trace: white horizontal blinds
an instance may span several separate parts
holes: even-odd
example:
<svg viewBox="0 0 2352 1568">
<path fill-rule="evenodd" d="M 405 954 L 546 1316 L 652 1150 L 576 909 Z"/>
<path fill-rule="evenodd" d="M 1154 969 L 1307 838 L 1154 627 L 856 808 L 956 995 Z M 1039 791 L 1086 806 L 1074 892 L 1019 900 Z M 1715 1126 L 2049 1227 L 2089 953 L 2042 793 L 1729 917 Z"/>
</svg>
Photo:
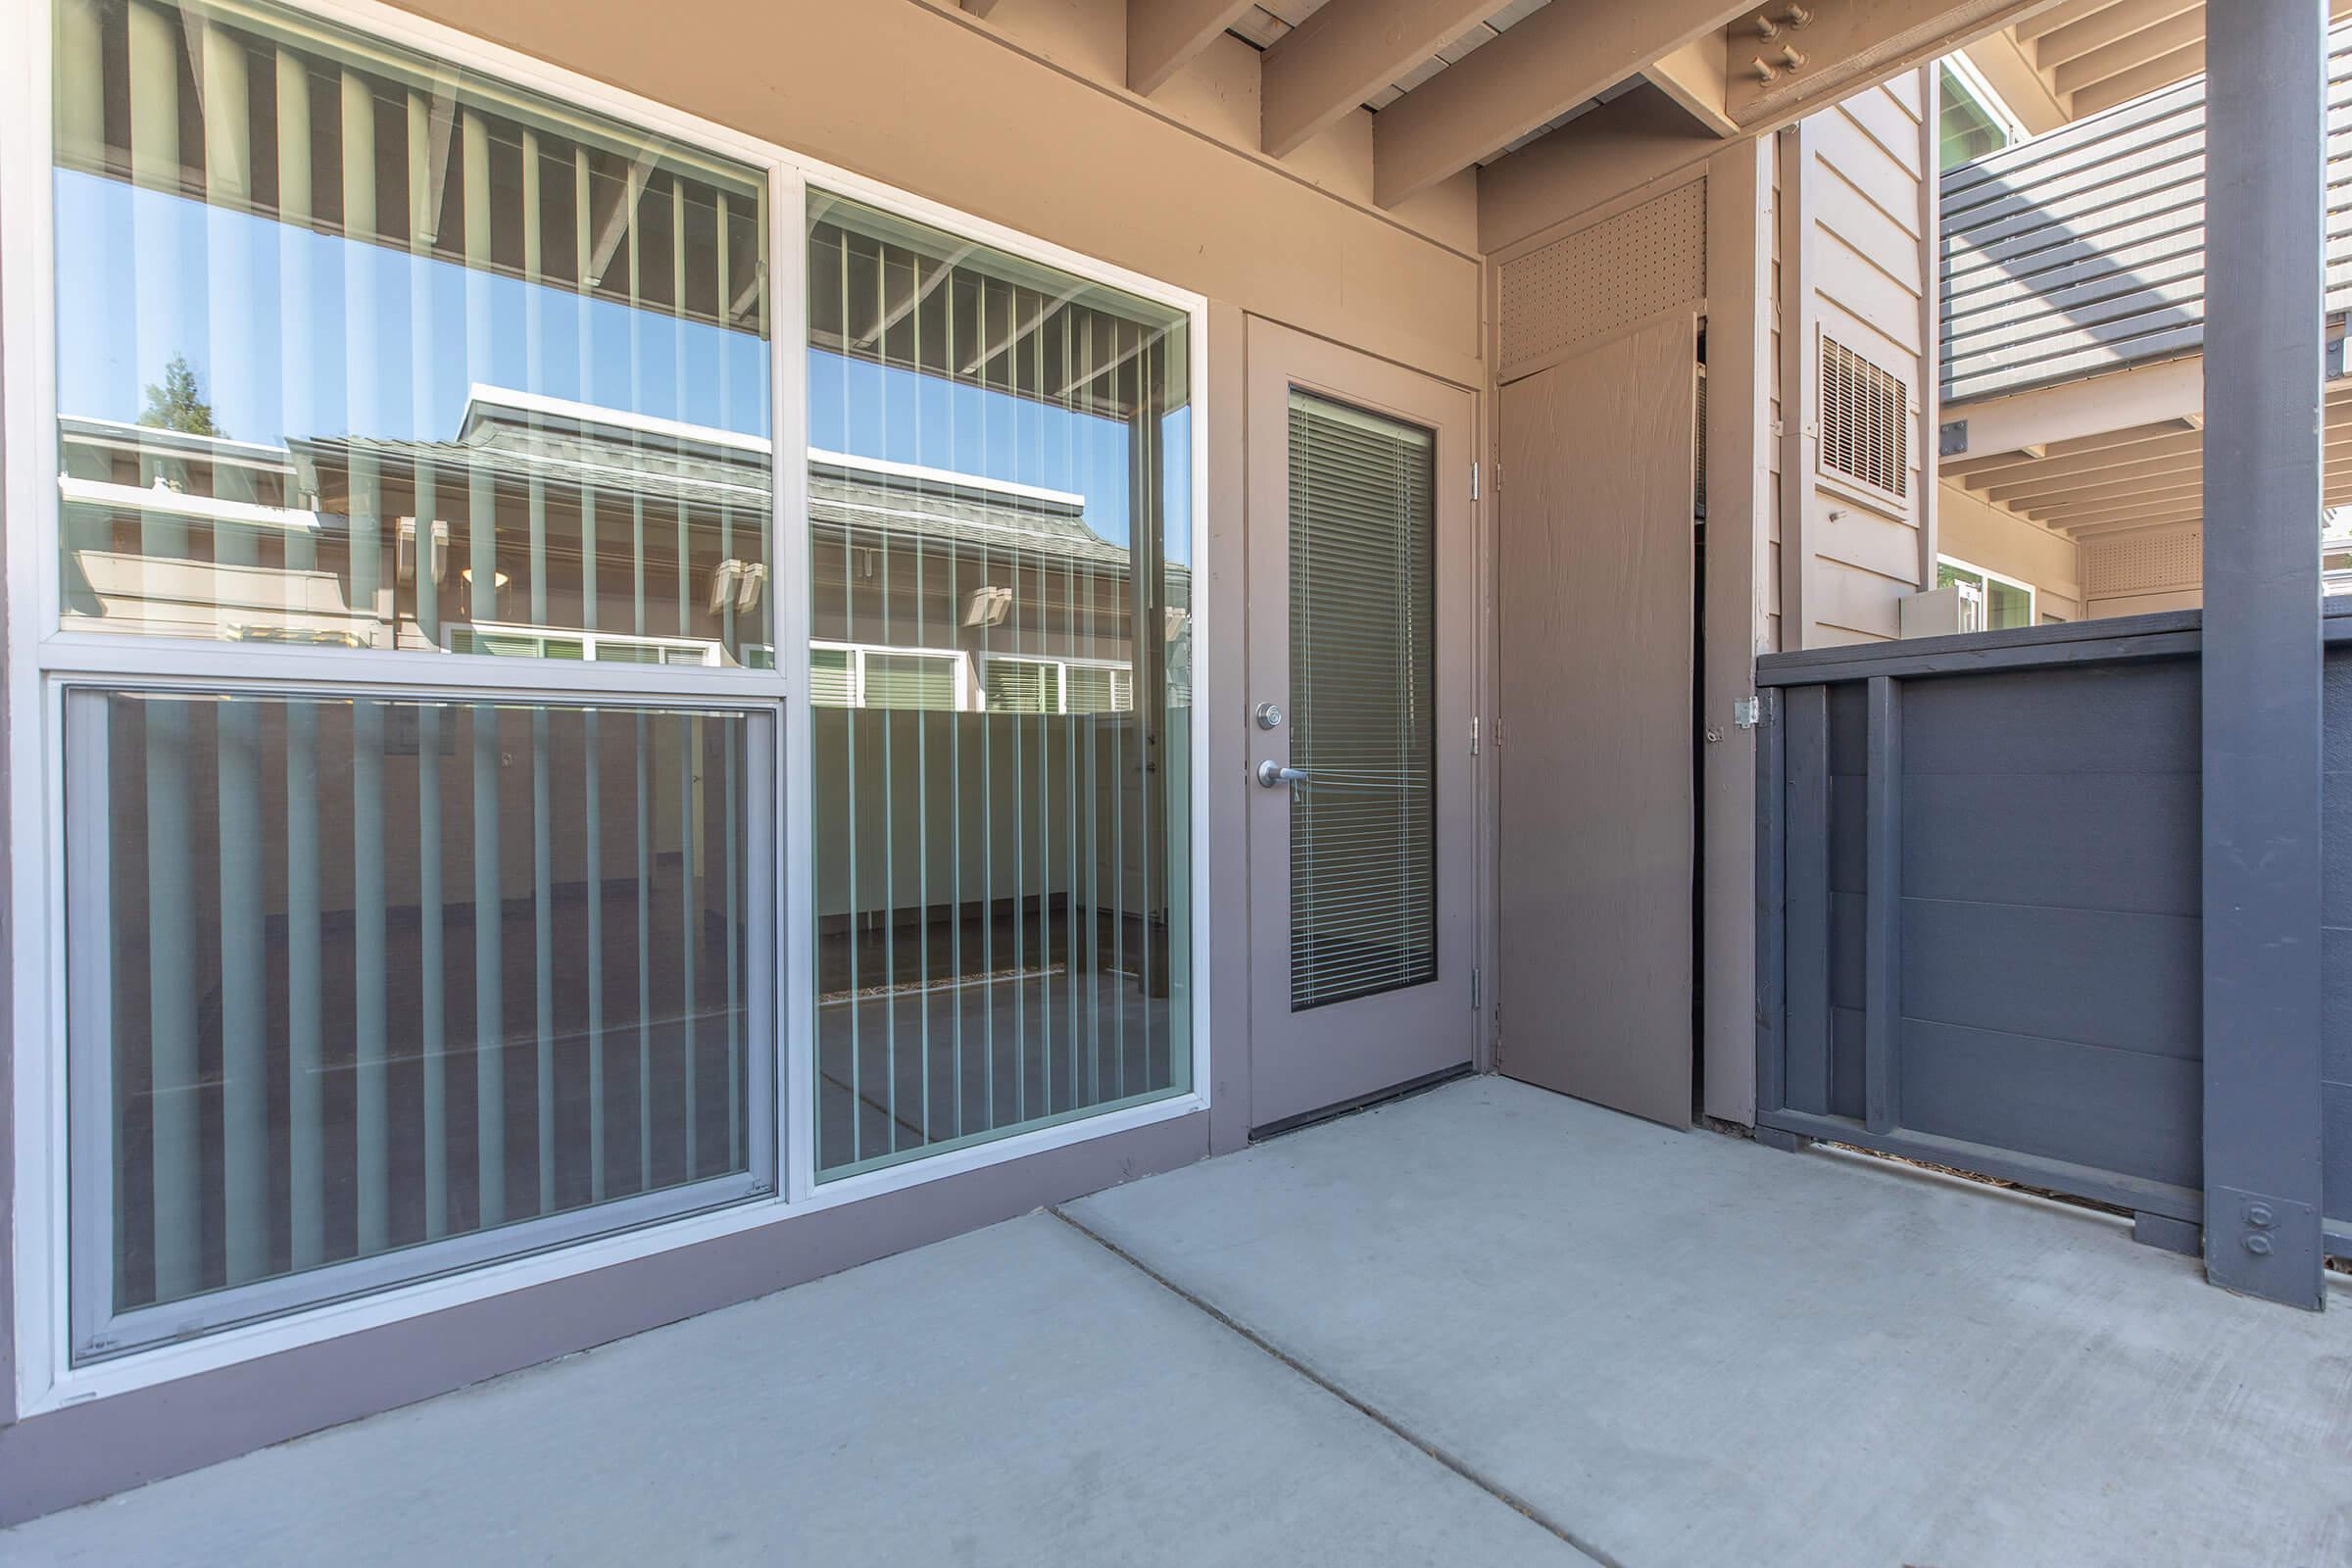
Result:
<svg viewBox="0 0 2352 1568">
<path fill-rule="evenodd" d="M 1291 1000 L 1296 1010 L 1429 981 L 1436 975 L 1434 686 L 1433 437 L 1429 431 L 1294 391 L 1289 416 L 1291 762 L 1309 776 L 1292 799 Z"/>
<path fill-rule="evenodd" d="M 818 919 L 817 1106 L 820 1174 L 830 1177 L 1170 1090 L 1188 1040 L 1169 1026 L 1167 927 L 1185 918 L 1182 875 L 1170 876 L 1165 776 L 1155 764 L 1166 691 L 1159 620 L 1138 614 L 1138 595 L 1156 605 L 1181 567 L 1161 548 L 1168 474 L 1185 464 L 1184 376 L 1161 373 L 1185 318 L 1005 254 L 818 192 L 809 199 L 811 699 Z M 1089 699 L 1073 703 L 1072 661 L 1086 662 Z"/>
<path fill-rule="evenodd" d="M 643 642 L 516 638 L 516 627 L 620 630 L 662 638 L 662 662 L 767 665 L 768 357 L 763 278 L 765 178 L 312 21 L 262 7 L 57 0 L 60 397 L 68 622 L 104 630 L 285 643 L 645 660 Z M 652 512 L 643 532 L 596 526 L 605 509 Z"/>
<path fill-rule="evenodd" d="M 105 947 L 106 991 L 71 998 L 76 1092 L 108 1094 L 115 1213 L 92 1218 L 114 1230 L 111 1312 L 138 1312 L 490 1228 L 750 1173 L 743 1042 L 772 986 L 772 949 L 750 940 L 759 906 L 770 899 L 768 819 L 770 720 L 730 712 L 74 691 L 67 705 L 100 793 L 85 796 L 69 777 L 69 833 L 95 811 L 107 863 L 68 865 L 72 938 Z M 531 764 L 538 745 L 560 777 L 590 776 L 651 824 L 653 886 L 591 879 L 590 866 L 623 864 L 624 822 L 592 827 L 575 791 L 542 799 Z M 385 971 L 417 976 L 425 944 L 485 930 L 499 974 L 449 961 L 432 1022 L 407 1002 L 372 1017 L 363 1001 Z M 590 977 L 600 976 L 612 1021 L 649 1027 L 657 1065 L 650 1091 L 598 1048 L 587 1004 Z M 650 993 L 637 988 L 638 944 L 587 942 L 590 910 L 643 898 L 653 911 L 642 941 L 662 957 Z M 321 859 L 317 845 L 379 841 L 375 862 Z M 371 877 L 383 911 L 369 939 L 354 903 Z M 555 956 L 543 1009 L 529 981 L 539 951 Z M 634 738 L 641 718 L 652 754 L 652 797 L 632 798 L 647 769 Z M 483 736 L 495 761 L 486 789 L 470 789 Z M 475 881 L 494 837 L 546 855 L 509 851 Z M 300 818 L 285 836 L 254 830 L 252 816 Z M 175 807 L 159 780 L 205 781 Z M 246 900 L 237 924 L 198 914 Z M 427 1038 L 439 1038 L 460 1071 L 445 1072 Z M 214 780 L 247 790 L 248 803 L 216 796 Z M 419 855 L 424 830 L 437 824 L 440 854 Z M 438 922 L 419 918 L 436 888 Z"/>
</svg>

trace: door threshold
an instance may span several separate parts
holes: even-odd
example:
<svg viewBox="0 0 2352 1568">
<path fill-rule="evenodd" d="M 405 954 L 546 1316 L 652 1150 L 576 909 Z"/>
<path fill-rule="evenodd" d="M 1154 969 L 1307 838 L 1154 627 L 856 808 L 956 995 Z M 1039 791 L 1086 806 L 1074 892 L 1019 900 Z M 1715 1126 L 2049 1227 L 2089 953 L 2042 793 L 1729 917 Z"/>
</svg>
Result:
<svg viewBox="0 0 2352 1568">
<path fill-rule="evenodd" d="M 1250 1137 L 1252 1144 L 1409 1098 L 1475 1074 L 1475 1063 L 1466 1061 L 1444 1069 L 1309 1111 L 1302 1112 L 1251 1129 Z"/>
</svg>

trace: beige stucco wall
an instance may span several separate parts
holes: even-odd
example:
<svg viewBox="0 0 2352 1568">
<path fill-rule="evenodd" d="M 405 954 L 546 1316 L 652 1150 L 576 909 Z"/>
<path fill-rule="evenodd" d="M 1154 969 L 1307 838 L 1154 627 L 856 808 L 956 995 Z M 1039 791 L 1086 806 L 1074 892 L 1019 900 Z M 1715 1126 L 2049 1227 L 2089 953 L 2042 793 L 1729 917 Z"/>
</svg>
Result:
<svg viewBox="0 0 2352 1568">
<path fill-rule="evenodd" d="M 2085 614 L 2082 550 L 2075 542 L 1997 507 L 1953 481 L 1938 485 L 1938 553 L 2034 587 L 2038 620 L 2076 620 Z"/>
<path fill-rule="evenodd" d="M 1150 101 L 1123 89 L 1124 0 L 1004 0 L 989 23 L 923 0 L 781 0 L 754 7 L 720 0 L 672 0 L 650 27 L 646 8 L 619 0 L 578 0 L 558 9 L 530 0 L 404 0 L 415 12 L 794 150 L 1242 308 L 1473 386 L 1481 380 L 1474 180 L 1467 173 L 1392 216 L 1370 209 L 1370 117 L 1359 112 L 1281 165 L 1255 154 L 1256 54 L 1237 39 L 1221 39 Z"/>
</svg>

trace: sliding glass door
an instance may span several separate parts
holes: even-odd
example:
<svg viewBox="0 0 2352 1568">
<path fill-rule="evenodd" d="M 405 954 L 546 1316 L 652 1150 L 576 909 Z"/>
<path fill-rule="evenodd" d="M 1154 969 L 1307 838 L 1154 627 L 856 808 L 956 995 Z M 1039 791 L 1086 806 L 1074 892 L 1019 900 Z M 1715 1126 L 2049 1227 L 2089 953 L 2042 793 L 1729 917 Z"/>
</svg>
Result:
<svg viewBox="0 0 2352 1568">
<path fill-rule="evenodd" d="M 1178 1092 L 1190 1086 L 1191 432 L 1186 315 L 842 198 L 809 198 L 809 565 L 816 868 L 816 1114 L 820 1180 Z"/>
</svg>

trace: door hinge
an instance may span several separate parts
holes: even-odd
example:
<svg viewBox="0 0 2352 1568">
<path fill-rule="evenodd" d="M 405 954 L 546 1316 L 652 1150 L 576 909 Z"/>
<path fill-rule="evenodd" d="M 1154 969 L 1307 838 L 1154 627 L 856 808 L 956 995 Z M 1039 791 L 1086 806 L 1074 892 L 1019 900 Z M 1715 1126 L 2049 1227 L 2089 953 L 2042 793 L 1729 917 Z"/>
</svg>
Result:
<svg viewBox="0 0 2352 1568">
<path fill-rule="evenodd" d="M 1470 722 L 1471 755 L 1475 757 L 1480 754 L 1480 718 L 1477 714 L 1473 716 Z"/>
<path fill-rule="evenodd" d="M 1480 969 L 1474 966 L 1470 978 L 1470 1009 L 1475 1012 L 1480 1008 Z"/>
<path fill-rule="evenodd" d="M 1479 500 L 1480 488 L 1479 478 L 1480 465 L 1475 459 L 1472 464 L 1470 490 L 1470 498 L 1474 501 Z"/>
</svg>

